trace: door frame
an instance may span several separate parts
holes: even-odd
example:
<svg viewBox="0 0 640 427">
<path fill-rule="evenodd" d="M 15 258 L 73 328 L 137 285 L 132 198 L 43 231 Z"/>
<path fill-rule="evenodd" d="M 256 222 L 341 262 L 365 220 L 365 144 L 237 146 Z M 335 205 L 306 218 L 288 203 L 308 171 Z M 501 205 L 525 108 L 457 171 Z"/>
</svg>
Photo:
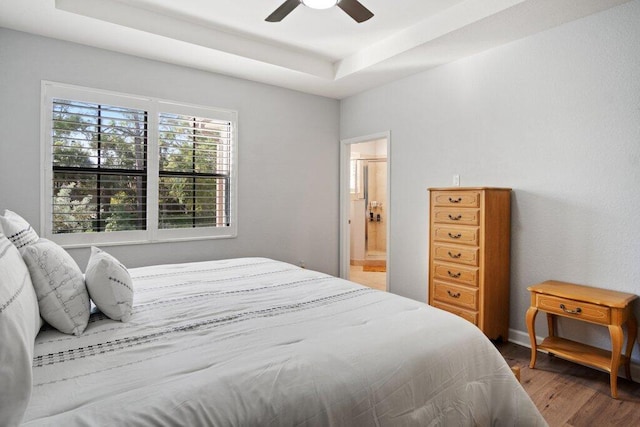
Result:
<svg viewBox="0 0 640 427">
<path fill-rule="evenodd" d="M 390 254 L 390 229 L 392 208 L 390 203 L 391 197 L 391 131 L 377 133 L 351 138 L 341 140 L 340 151 L 340 244 L 339 252 L 340 263 L 340 278 L 349 279 L 350 269 L 350 168 L 350 161 L 351 145 L 381 139 L 386 139 L 387 143 L 387 197 L 385 201 L 386 211 L 386 219 L 385 223 L 387 248 L 386 253 L 386 285 L 387 291 L 389 290 Z"/>
</svg>

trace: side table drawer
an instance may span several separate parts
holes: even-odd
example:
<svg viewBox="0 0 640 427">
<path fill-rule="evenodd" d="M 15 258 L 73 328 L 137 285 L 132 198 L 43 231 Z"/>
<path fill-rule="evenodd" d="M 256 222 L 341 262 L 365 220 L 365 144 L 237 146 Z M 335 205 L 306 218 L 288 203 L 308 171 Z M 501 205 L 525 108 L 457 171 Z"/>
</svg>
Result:
<svg viewBox="0 0 640 427">
<path fill-rule="evenodd" d="M 577 318 L 582 320 L 605 325 L 609 325 L 611 321 L 611 308 L 574 300 L 570 299 L 541 294 L 536 294 L 536 304 L 538 308 L 547 312 L 573 318 Z"/>
</svg>

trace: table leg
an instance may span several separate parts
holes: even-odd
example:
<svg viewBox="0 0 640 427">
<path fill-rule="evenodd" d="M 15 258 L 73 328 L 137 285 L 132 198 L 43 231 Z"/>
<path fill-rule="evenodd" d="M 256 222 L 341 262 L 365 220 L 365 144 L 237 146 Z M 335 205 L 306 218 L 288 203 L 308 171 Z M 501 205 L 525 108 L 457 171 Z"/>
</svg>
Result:
<svg viewBox="0 0 640 427">
<path fill-rule="evenodd" d="M 611 337 L 612 347 L 612 354 L 610 378 L 611 394 L 612 398 L 617 398 L 617 377 L 621 358 L 622 346 L 624 339 L 623 330 L 621 326 L 617 325 L 609 325 L 609 329 Z"/>
<path fill-rule="evenodd" d="M 536 362 L 537 352 L 537 345 L 535 331 L 535 320 L 538 310 L 536 306 L 531 306 L 526 313 L 526 322 L 530 339 L 531 345 L 531 359 L 529 367 L 534 368 Z"/>
<path fill-rule="evenodd" d="M 625 354 L 627 358 L 625 364 L 625 373 L 628 380 L 632 381 L 630 365 L 631 357 L 637 334 L 637 322 L 635 317 L 632 312 L 627 322 L 628 333 L 627 344 Z"/>
<path fill-rule="evenodd" d="M 555 315 L 552 314 L 547 312 L 548 337 L 555 337 Z"/>
</svg>

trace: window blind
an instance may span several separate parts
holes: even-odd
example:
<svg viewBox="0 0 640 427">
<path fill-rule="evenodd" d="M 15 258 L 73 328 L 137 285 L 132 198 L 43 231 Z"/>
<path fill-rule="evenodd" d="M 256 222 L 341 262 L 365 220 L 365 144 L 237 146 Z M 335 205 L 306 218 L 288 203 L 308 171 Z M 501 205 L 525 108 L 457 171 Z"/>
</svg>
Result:
<svg viewBox="0 0 640 427">
<path fill-rule="evenodd" d="M 235 169 L 237 158 L 237 112 L 228 110 L 50 82 L 43 82 L 42 128 L 43 167 L 42 218 L 42 235 L 64 246 L 79 246 L 236 237 L 237 233 L 237 177 Z"/>
<path fill-rule="evenodd" d="M 180 114 L 160 112 L 159 117 L 159 225 L 159 229 L 174 228 L 220 227 L 230 226 L 230 192 L 232 136 L 232 122 Z"/>
<path fill-rule="evenodd" d="M 127 230 L 144 230 L 146 225 L 147 136 L 148 116 L 146 111 L 122 107 L 54 98 L 52 104 L 52 158 L 53 172 L 52 193 L 53 233 L 72 233 L 103 232 Z"/>
</svg>

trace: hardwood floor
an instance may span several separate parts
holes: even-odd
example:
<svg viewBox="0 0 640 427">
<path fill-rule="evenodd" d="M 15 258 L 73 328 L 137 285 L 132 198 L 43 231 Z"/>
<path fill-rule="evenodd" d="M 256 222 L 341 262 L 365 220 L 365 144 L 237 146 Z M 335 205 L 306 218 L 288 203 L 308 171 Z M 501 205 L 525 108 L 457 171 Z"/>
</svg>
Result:
<svg viewBox="0 0 640 427">
<path fill-rule="evenodd" d="M 640 426 L 640 384 L 618 377 L 618 399 L 610 398 L 609 374 L 542 353 L 538 353 L 535 369 L 529 369 L 530 349 L 513 343 L 496 343 L 496 346 L 510 366 L 519 366 L 521 370 L 521 383 L 548 423 L 551 427 L 562 426 L 586 427 L 597 426 Z"/>
<path fill-rule="evenodd" d="M 372 288 L 384 291 L 387 289 L 386 282 L 386 272 L 371 272 L 363 271 L 363 266 L 350 266 L 350 276 L 349 280 Z"/>
</svg>

